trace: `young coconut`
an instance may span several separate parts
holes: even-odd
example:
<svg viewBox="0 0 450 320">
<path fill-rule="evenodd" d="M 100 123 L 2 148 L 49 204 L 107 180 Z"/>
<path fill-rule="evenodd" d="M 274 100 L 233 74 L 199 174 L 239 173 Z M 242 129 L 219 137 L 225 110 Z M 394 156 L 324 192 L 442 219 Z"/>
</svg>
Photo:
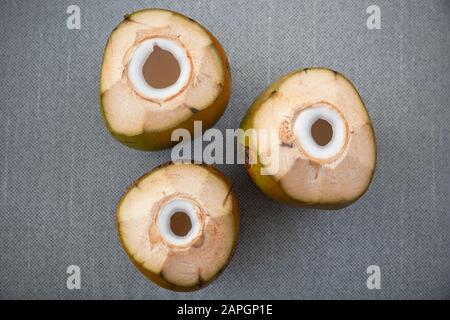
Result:
<svg viewBox="0 0 450 320">
<path fill-rule="evenodd" d="M 107 128 L 116 139 L 131 147 L 144 150 L 155 150 L 173 146 L 178 141 L 171 141 L 171 134 L 174 129 L 181 128 L 188 129 L 192 135 L 194 120 L 202 121 L 205 130 L 213 125 L 223 113 L 228 103 L 231 91 L 231 77 L 226 53 L 218 41 L 210 32 L 193 20 L 178 13 L 161 9 L 146 9 L 126 16 L 110 35 L 104 54 L 100 80 L 100 100 L 101 108 Z"/>
<path fill-rule="evenodd" d="M 246 167 L 252 179 L 265 194 L 274 199 L 292 206 L 297 206 L 336 209 L 347 206 L 363 195 L 368 188 L 375 170 L 376 160 L 376 145 L 374 133 L 369 116 L 358 92 L 350 81 L 337 72 L 323 68 L 310 68 L 291 73 L 281 78 L 268 87 L 256 100 L 241 124 L 241 128 L 245 130 L 252 129 L 256 132 L 265 132 L 269 138 L 259 134 L 263 138 L 255 139 L 241 138 L 241 143 L 246 149 Z"/>
<path fill-rule="evenodd" d="M 210 166 L 187 163 L 169 163 L 156 168 L 135 182 L 122 197 L 117 209 L 117 227 L 120 240 L 131 261 L 145 276 L 155 283 L 165 288 L 178 291 L 191 291 L 204 287 L 217 277 L 228 263 L 234 251 L 239 231 L 239 215 L 236 197 L 229 182 L 222 173 Z"/>
</svg>

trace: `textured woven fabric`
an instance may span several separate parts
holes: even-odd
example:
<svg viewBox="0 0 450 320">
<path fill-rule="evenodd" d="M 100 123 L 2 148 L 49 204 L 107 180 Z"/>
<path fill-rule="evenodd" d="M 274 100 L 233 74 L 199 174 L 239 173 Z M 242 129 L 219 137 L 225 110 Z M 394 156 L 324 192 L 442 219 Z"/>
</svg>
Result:
<svg viewBox="0 0 450 320">
<path fill-rule="evenodd" d="M 223 298 L 450 298 L 450 132 L 450 1 L 295 1 L 156 1 L 75 1 L 81 10 L 81 30 L 68 30 L 66 9 L 73 1 L 9 1 L 0 1 L 0 298 L 144 298 L 196 299 Z M 241 206 L 241 230 L 239 244 L 230 265 L 212 285 L 195 293 L 174 293 L 151 284 L 133 267 L 120 246 L 115 228 L 115 206 L 127 185 L 153 167 L 170 159 L 170 150 L 149 153 L 136 151 L 117 143 L 105 129 L 98 105 L 98 81 L 103 49 L 109 34 L 124 14 L 146 7 L 165 7 L 184 13 L 206 26 L 221 42 L 229 56 L 233 78 L 233 92 L 229 107 L 215 127 L 221 129 L 237 127 L 252 101 L 271 81 L 292 70 L 310 66 L 325 66 L 341 72 L 354 82 L 366 104 L 376 132 L 378 151 L 377 171 L 368 192 L 356 204 L 339 211 L 293 209 L 276 203 L 263 196 L 251 182 L 241 165 L 219 165 L 234 184 Z M 381 8 L 381 30 L 368 30 L 366 8 L 374 2 Z M 68 290 L 66 269 L 70 264 L 81 267 L 81 290 Z M 369 290 L 366 285 L 368 265 L 378 265 L 381 269 L 381 290 Z"/>
</svg>

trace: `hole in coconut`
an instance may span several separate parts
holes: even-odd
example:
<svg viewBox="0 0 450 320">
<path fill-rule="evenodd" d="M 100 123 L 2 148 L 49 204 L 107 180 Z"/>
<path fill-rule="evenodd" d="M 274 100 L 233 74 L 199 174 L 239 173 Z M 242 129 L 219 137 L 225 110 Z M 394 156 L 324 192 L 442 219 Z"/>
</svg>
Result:
<svg viewBox="0 0 450 320">
<path fill-rule="evenodd" d="M 294 134 L 298 145 L 311 157 L 319 159 L 325 159 L 333 157 L 340 152 L 345 144 L 347 137 L 347 129 L 345 120 L 340 113 L 333 106 L 323 103 L 319 103 L 306 108 L 300 111 L 295 118 L 292 128 Z"/>
<path fill-rule="evenodd" d="M 180 68 L 179 64 L 177 60 L 171 52 L 163 49 L 156 45 L 154 45 L 153 50 L 149 56 L 144 64 L 143 69 L 143 75 L 145 80 L 151 87 L 159 89 L 168 87 L 174 84 L 178 80 L 180 73 Z"/>
<path fill-rule="evenodd" d="M 319 119 L 315 121 L 311 128 L 311 134 L 314 140 L 317 144 L 321 146 L 325 146 L 332 140 L 333 134 L 333 130 L 331 124 L 327 121 L 323 119 L 319 118 Z"/>
<path fill-rule="evenodd" d="M 191 77 L 191 59 L 182 45 L 175 40 L 163 38 L 151 38 L 140 43 L 134 50 L 128 64 L 127 74 L 132 87 L 140 96 L 152 100 L 167 100 L 181 92 L 186 88 Z"/>
<path fill-rule="evenodd" d="M 170 227 L 173 233 L 177 236 L 186 236 L 192 228 L 192 224 L 190 219 L 188 215 L 184 212 L 176 212 L 171 216 L 170 221 Z"/>
<path fill-rule="evenodd" d="M 201 233 L 203 221 L 200 213 L 198 212 L 199 208 L 190 200 L 177 198 L 169 201 L 160 207 L 156 222 L 157 226 L 162 237 L 169 243 L 182 246 L 190 243 Z"/>
</svg>

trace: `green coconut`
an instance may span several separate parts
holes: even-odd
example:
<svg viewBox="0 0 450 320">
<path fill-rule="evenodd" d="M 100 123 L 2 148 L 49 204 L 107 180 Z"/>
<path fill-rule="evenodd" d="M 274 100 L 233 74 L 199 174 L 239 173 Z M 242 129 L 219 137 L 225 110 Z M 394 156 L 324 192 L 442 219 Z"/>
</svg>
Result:
<svg viewBox="0 0 450 320">
<path fill-rule="evenodd" d="M 134 265 L 149 279 L 160 286 L 177 291 L 190 291 L 199 289 L 211 283 L 224 269 L 229 262 L 237 242 L 239 227 L 239 215 L 236 197 L 231 185 L 223 174 L 211 166 L 187 163 L 168 163 L 154 169 L 133 183 L 121 198 L 117 208 L 117 230 L 122 245 Z"/>
<path fill-rule="evenodd" d="M 252 180 L 269 198 L 294 206 L 333 209 L 345 207 L 360 198 L 367 190 L 374 174 L 376 163 L 376 145 L 374 132 L 368 113 L 358 92 L 352 83 L 340 73 L 324 68 L 309 68 L 290 73 L 271 84 L 254 102 L 241 124 L 241 128 L 247 132 L 251 129 L 263 138 L 250 139 L 243 135 L 239 141 L 246 153 L 246 168 Z"/>
<path fill-rule="evenodd" d="M 106 45 L 101 70 L 99 90 L 101 110 L 108 130 L 119 141 L 133 148 L 144 150 L 155 150 L 170 147 L 178 142 L 171 139 L 172 132 L 179 128 L 188 129 L 193 136 L 194 121 L 202 121 L 203 131 L 212 126 L 222 115 L 228 103 L 231 91 L 231 77 L 226 53 L 218 41 L 208 30 L 192 19 L 172 11 L 160 9 L 146 9 L 127 15 L 124 19 L 112 32 Z M 180 72 L 174 82 L 164 87 L 156 87 L 148 82 L 144 72 L 146 61 L 161 47 L 177 62 Z M 158 60 L 152 64 L 158 66 Z"/>
</svg>

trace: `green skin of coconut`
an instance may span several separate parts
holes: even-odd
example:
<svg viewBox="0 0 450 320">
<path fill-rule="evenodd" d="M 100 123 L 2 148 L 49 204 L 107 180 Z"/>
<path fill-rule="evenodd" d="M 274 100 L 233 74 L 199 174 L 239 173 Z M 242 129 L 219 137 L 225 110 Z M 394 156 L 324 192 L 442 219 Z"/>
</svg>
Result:
<svg viewBox="0 0 450 320">
<path fill-rule="evenodd" d="M 177 129 L 185 129 L 189 131 L 191 137 L 194 137 L 194 121 L 202 121 L 202 128 L 203 132 L 214 125 L 224 113 L 229 101 L 231 93 L 231 73 L 229 63 L 225 51 L 218 40 L 204 27 L 192 19 L 170 10 L 163 9 L 163 11 L 168 11 L 197 23 L 202 29 L 206 31 L 209 36 L 212 40 L 213 45 L 221 59 L 224 72 L 224 78 L 222 91 L 211 105 L 198 112 L 193 111 L 192 116 L 174 127 L 163 131 L 144 132 L 140 135 L 130 136 L 116 133 L 110 126 L 106 118 L 103 103 L 103 98 L 101 92 L 101 83 L 99 86 L 99 94 L 100 108 L 104 122 L 108 130 L 113 137 L 120 142 L 132 148 L 145 151 L 152 151 L 170 148 L 180 141 L 172 141 L 171 136 L 173 131 Z M 145 11 L 150 9 L 144 9 L 125 16 L 125 21 L 140 12 Z M 113 31 L 110 36 L 105 47 L 104 54 L 106 53 L 106 49 L 114 31 Z"/>
<path fill-rule="evenodd" d="M 249 163 L 247 156 L 245 167 L 250 177 L 255 184 L 266 196 L 278 202 L 283 203 L 291 207 L 299 207 L 321 209 L 335 210 L 343 208 L 357 201 L 368 189 L 373 178 L 375 170 L 375 165 L 372 171 L 371 179 L 365 190 L 356 197 L 345 202 L 327 203 L 315 203 L 303 202 L 293 198 L 286 194 L 276 179 L 270 175 L 261 175 L 261 170 L 264 166 L 258 158 L 255 153 L 256 159 Z M 341 76 L 351 83 L 353 83 L 336 71 L 325 68 L 307 68 L 294 71 L 280 78 L 267 87 L 253 103 L 241 123 L 240 128 L 245 130 L 254 128 L 253 121 L 255 115 L 259 108 L 279 89 L 283 82 L 292 76 L 305 70 L 312 70 L 314 69 L 328 71 Z M 238 142 L 247 150 L 249 147 L 249 142 L 244 138 Z M 353 86 L 355 91 L 358 92 L 354 85 Z M 375 140 L 373 145 L 377 146 Z M 376 158 L 376 149 L 375 151 L 375 160 Z"/>
<path fill-rule="evenodd" d="M 169 290 L 181 292 L 190 292 L 202 289 L 211 283 L 225 270 L 234 254 L 239 236 L 240 222 L 240 217 L 236 194 L 233 190 L 231 182 L 228 179 L 223 173 L 211 165 L 201 164 L 196 164 L 203 166 L 213 174 L 222 178 L 226 182 L 230 189 L 230 195 L 233 202 L 233 209 L 232 213 L 234 218 L 234 227 L 233 242 L 234 242 L 232 250 L 229 255 L 227 262 L 223 266 L 212 278 L 200 283 L 195 286 L 187 287 L 178 286 L 166 280 L 162 273 L 157 274 L 146 269 L 137 261 L 135 259 L 123 242 L 119 232 L 119 223 L 116 219 L 116 229 L 119 236 L 119 240 L 128 257 L 135 267 L 148 279 L 159 286 Z M 140 181 L 150 175 L 158 169 L 172 164 L 174 163 L 170 161 L 156 167 L 152 170 L 136 180 L 133 184 L 129 186 L 122 196 L 117 206 L 118 209 L 130 189 L 139 184 Z"/>
</svg>

